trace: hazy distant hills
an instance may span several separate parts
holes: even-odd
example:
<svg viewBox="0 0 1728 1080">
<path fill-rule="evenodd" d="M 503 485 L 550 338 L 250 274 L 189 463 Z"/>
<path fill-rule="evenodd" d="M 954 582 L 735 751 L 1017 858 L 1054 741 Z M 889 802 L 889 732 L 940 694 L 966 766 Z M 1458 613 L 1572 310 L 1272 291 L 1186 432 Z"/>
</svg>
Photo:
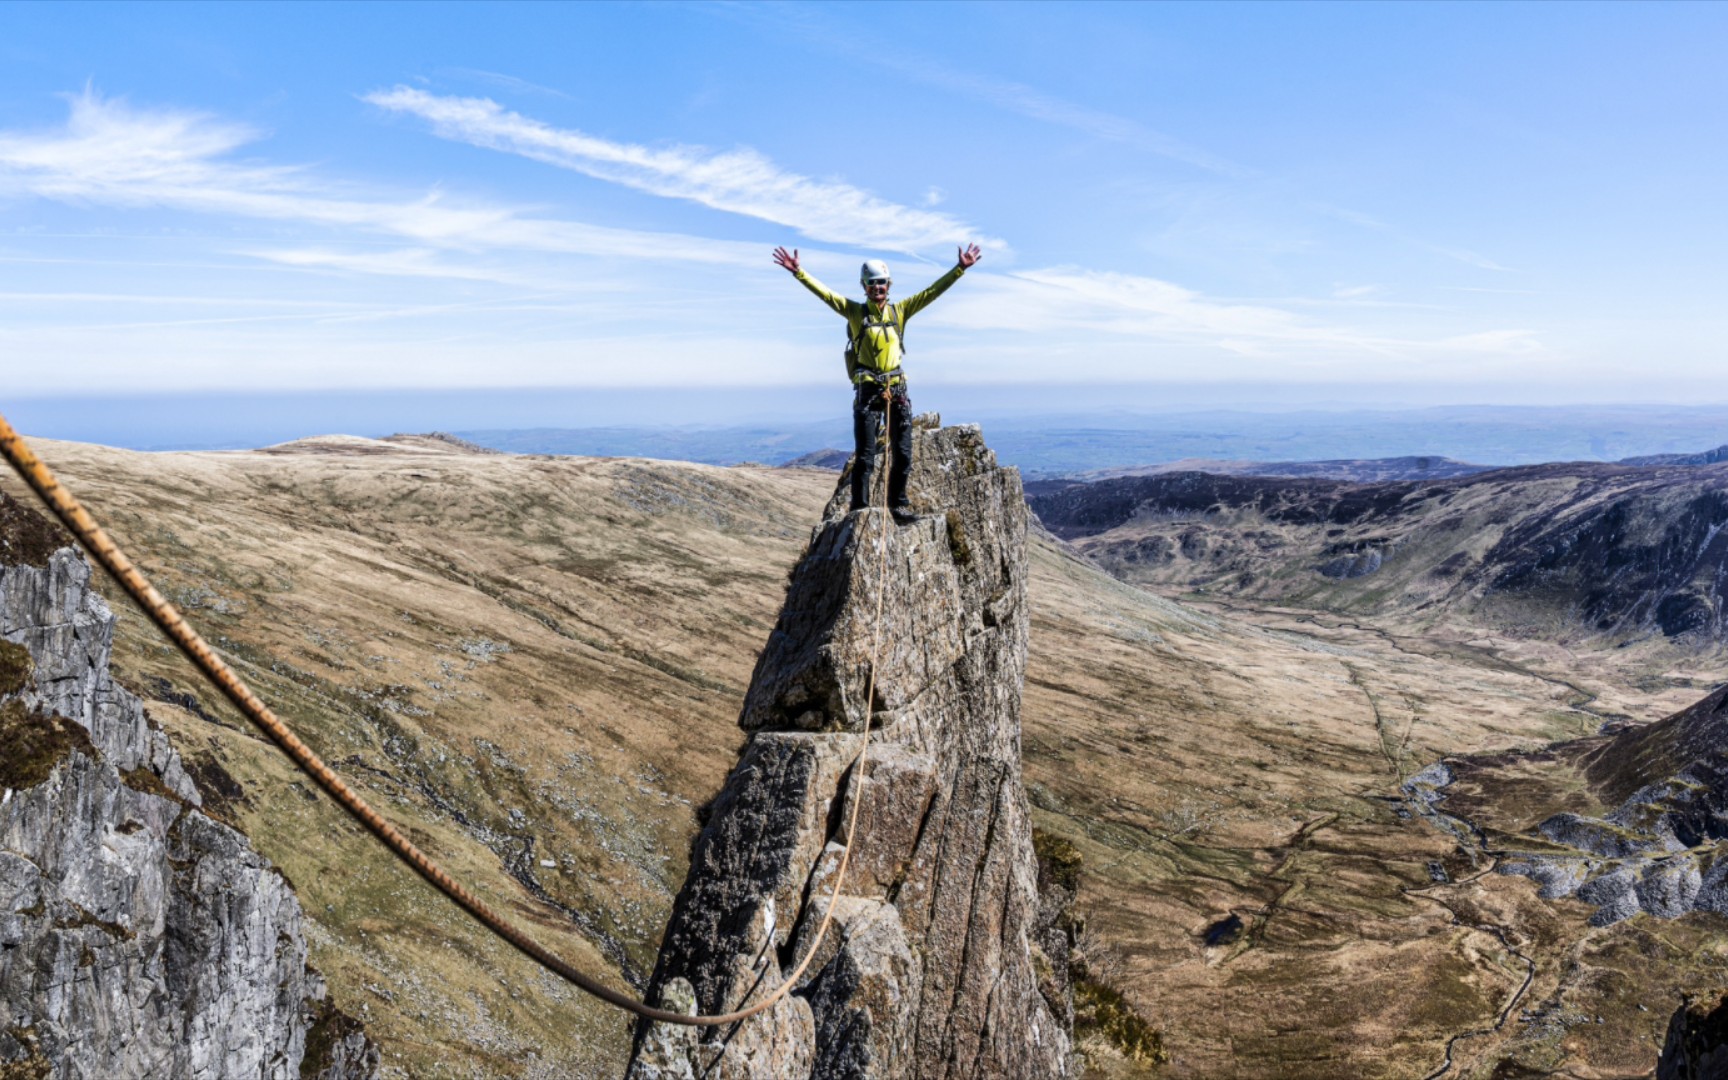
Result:
<svg viewBox="0 0 1728 1080">
<path fill-rule="evenodd" d="M 1436 480 L 1488 471 L 1495 466 L 1477 465 L 1442 457 L 1404 456 L 1391 458 L 1277 462 L 1188 459 L 1154 465 L 1100 469 L 1076 475 L 1068 480 L 1086 482 L 1117 477 L 1153 476 L 1179 472 L 1202 472 L 1217 475 L 1310 478 L 1366 482 L 1393 480 Z M 1057 491 L 1063 482 L 1058 480 L 1034 480 L 1040 491 Z"/>
<path fill-rule="evenodd" d="M 1311 388 L 1218 387 L 1199 395 L 1153 387 L 995 386 L 934 383 L 915 370 L 914 404 L 953 423 L 979 422 L 1000 461 L 1019 466 L 1027 476 L 1062 476 L 1187 459 L 1282 462 L 1427 456 L 1498 465 L 1691 453 L 1728 442 L 1728 405 L 1363 405 L 1349 394 L 1323 404 Z M 644 456 L 718 464 L 752 461 L 776 465 L 819 448 L 850 446 L 849 396 L 843 384 L 594 388 L 596 387 L 120 395 L 8 399 L 7 418 L 25 434 L 140 449 L 245 449 L 334 431 L 377 436 L 399 431 L 449 431 L 503 450 L 595 456 Z"/>
<path fill-rule="evenodd" d="M 835 419 L 801 424 L 734 426 L 631 426 L 572 428 L 497 429 L 456 432 L 458 436 L 470 442 L 511 453 L 609 457 L 641 457 L 722 465 L 750 462 L 777 465 L 823 447 L 850 443 L 850 420 Z"/>
<path fill-rule="evenodd" d="M 1620 464 L 1639 466 L 1679 465 L 1705 465 L 1716 464 L 1728 461 L 1728 444 L 1710 450 L 1698 453 L 1662 454 L 1620 459 Z"/>
<path fill-rule="evenodd" d="M 827 448 L 809 453 L 785 462 L 781 467 L 792 468 L 815 468 L 835 470 L 843 470 L 851 456 L 851 451 L 832 448 Z"/>
<path fill-rule="evenodd" d="M 1415 471 L 1425 459 L 1443 475 L 1458 475 L 1473 462 L 1485 467 L 1561 461 L 1610 461 L 1691 455 L 1696 447 L 1720 445 L 1728 428 L 1728 407 L 1529 407 L 1453 406 L 1425 409 L 1258 412 L 1223 410 L 1159 413 L 1116 412 L 1009 414 L 972 411 L 963 395 L 948 387 L 945 394 L 919 396 L 918 407 L 941 410 L 947 422 L 979 422 L 999 461 L 1019 467 L 1027 478 L 1088 478 L 1178 467 L 1180 462 L 1209 471 L 1242 471 L 1224 463 L 1251 462 L 1259 475 L 1322 475 L 1361 480 L 1422 477 L 1348 470 L 1347 463 L 1394 460 Z M 822 449 L 851 446 L 851 420 L 839 409 L 803 421 L 729 425 L 726 410 L 717 409 L 712 424 L 459 429 L 456 434 L 478 444 L 519 453 L 649 457 L 723 465 L 750 462 L 778 465 Z M 1330 470 L 1300 472 L 1294 463 L 1324 463 Z"/>
</svg>

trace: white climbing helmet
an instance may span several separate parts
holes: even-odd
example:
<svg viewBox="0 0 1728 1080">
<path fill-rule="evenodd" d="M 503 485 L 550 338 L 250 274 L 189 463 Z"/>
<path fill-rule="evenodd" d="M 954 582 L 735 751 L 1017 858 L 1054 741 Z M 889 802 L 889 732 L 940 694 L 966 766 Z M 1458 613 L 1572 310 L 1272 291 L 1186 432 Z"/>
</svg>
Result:
<svg viewBox="0 0 1728 1080">
<path fill-rule="evenodd" d="M 867 284 L 874 280 L 890 280 L 891 276 L 888 266 L 884 260 L 872 259 L 864 262 L 861 267 L 860 278 L 861 283 Z"/>
</svg>

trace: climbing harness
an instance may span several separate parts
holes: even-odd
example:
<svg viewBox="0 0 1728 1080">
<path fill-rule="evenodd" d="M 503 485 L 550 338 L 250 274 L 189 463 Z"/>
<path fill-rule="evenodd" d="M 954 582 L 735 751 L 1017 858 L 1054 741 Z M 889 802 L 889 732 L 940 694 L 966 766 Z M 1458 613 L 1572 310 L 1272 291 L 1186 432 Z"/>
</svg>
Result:
<svg viewBox="0 0 1728 1080">
<path fill-rule="evenodd" d="M 854 384 L 858 391 L 872 397 L 879 393 L 885 395 L 893 391 L 900 391 L 904 393 L 907 382 L 901 368 L 896 368 L 886 371 L 879 371 L 867 368 L 859 368 L 854 380 Z"/>
<path fill-rule="evenodd" d="M 692 1026 L 732 1025 L 765 1011 L 791 992 L 819 951 L 843 887 L 861 806 L 877 664 L 880 653 L 883 602 L 886 583 L 889 520 L 885 478 L 879 580 L 861 746 L 849 770 L 857 783 L 844 846 L 821 922 L 803 960 L 770 994 L 748 1007 L 718 1015 L 692 1015 L 656 1008 L 613 989 L 562 960 L 488 906 L 420 850 L 354 792 L 253 693 L 146 578 L 0 414 L 0 451 L 17 473 L 218 690 L 349 813 L 403 861 L 485 927 L 536 962 L 591 995 L 648 1020 Z"/>
</svg>

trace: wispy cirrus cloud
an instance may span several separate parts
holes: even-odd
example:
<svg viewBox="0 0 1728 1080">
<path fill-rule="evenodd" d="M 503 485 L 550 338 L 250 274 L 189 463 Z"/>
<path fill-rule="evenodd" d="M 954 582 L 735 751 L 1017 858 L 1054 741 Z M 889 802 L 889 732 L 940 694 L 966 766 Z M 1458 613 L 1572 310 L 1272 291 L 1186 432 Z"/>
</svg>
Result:
<svg viewBox="0 0 1728 1080">
<path fill-rule="evenodd" d="M 0 198 L 35 197 L 71 203 L 164 207 L 196 213 L 304 223 L 355 235 L 391 238 L 447 252 L 505 251 L 649 259 L 758 267 L 764 262 L 760 246 L 678 234 L 622 229 L 526 214 L 517 208 L 452 197 L 438 191 L 416 196 L 362 190 L 300 168 L 239 159 L 238 151 L 263 137 L 256 129 L 196 111 L 136 108 L 121 99 L 103 98 L 89 89 L 70 98 L 70 115 L 64 127 L 37 132 L 0 132 Z"/>
<path fill-rule="evenodd" d="M 1130 146 L 1216 174 L 1233 177 L 1252 176 L 1254 171 L 1126 116 L 1070 101 L 1022 82 L 988 76 L 956 66 L 953 61 L 909 50 L 903 34 L 887 40 L 874 33 L 867 24 L 845 22 L 831 6 L 791 3 L 713 6 L 708 11 L 794 34 L 806 44 L 844 57 L 851 63 L 875 67 L 1037 121 L 1083 133 L 1094 138 Z"/>
<path fill-rule="evenodd" d="M 968 279 L 969 291 L 945 299 L 932 318 L 973 331 L 1000 330 L 1023 334 L 1110 335 L 1146 341 L 1201 345 L 1241 356 L 1366 354 L 1381 357 L 1433 357 L 1449 355 L 1530 355 L 1546 351 L 1530 330 L 1493 330 L 1436 339 L 1321 321 L 1271 304 L 1219 300 L 1170 282 L 1143 276 L 1060 266 Z"/>
<path fill-rule="evenodd" d="M 1497 272 L 1514 272 L 1513 269 L 1477 252 L 1457 247 L 1435 244 L 1414 236 L 1402 229 L 1369 215 L 1347 209 L 1321 204 L 1316 208 L 1323 214 L 1354 225 L 1390 236 L 1399 241 L 1476 268 Z"/>
<path fill-rule="evenodd" d="M 564 91 L 532 82 L 512 75 L 471 68 L 453 67 L 440 69 L 440 74 L 446 75 L 456 78 L 488 83 L 512 92 L 554 97 L 572 101 L 572 95 Z"/>
<path fill-rule="evenodd" d="M 1472 353 L 1526 356 L 1540 354 L 1547 351 L 1532 331 L 1525 329 L 1505 329 L 1453 336 L 1438 342 L 1437 347 Z"/>
<path fill-rule="evenodd" d="M 911 253 L 967 242 L 980 242 L 1000 252 L 1008 246 L 1002 240 L 984 236 L 953 215 L 893 203 L 847 183 L 816 180 L 784 169 L 752 148 L 718 151 L 689 146 L 654 147 L 610 141 L 567 128 L 558 128 L 509 110 L 488 98 L 439 96 L 406 85 L 365 95 L 364 100 L 385 110 L 426 119 L 439 137 L 517 155 L 666 198 L 678 199 L 791 227 L 813 240 Z"/>
<path fill-rule="evenodd" d="M 869 57 L 872 61 L 914 80 L 942 88 L 1032 119 L 1081 132 L 1104 141 L 1124 144 L 1222 176 L 1241 178 L 1251 176 L 1253 172 L 1220 156 L 1122 116 L 1070 102 L 1021 83 L 955 71 L 939 63 L 904 58 L 891 48 Z"/>
</svg>

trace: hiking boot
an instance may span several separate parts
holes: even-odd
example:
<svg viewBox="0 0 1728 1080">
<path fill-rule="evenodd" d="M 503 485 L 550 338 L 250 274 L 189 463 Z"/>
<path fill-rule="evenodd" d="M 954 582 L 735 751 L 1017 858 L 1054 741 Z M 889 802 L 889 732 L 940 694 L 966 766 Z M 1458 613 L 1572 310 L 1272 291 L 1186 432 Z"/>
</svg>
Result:
<svg viewBox="0 0 1728 1080">
<path fill-rule="evenodd" d="M 919 516 L 913 511 L 909 504 L 891 507 L 891 514 L 895 524 L 903 526 L 913 524 L 919 520 Z"/>
</svg>

